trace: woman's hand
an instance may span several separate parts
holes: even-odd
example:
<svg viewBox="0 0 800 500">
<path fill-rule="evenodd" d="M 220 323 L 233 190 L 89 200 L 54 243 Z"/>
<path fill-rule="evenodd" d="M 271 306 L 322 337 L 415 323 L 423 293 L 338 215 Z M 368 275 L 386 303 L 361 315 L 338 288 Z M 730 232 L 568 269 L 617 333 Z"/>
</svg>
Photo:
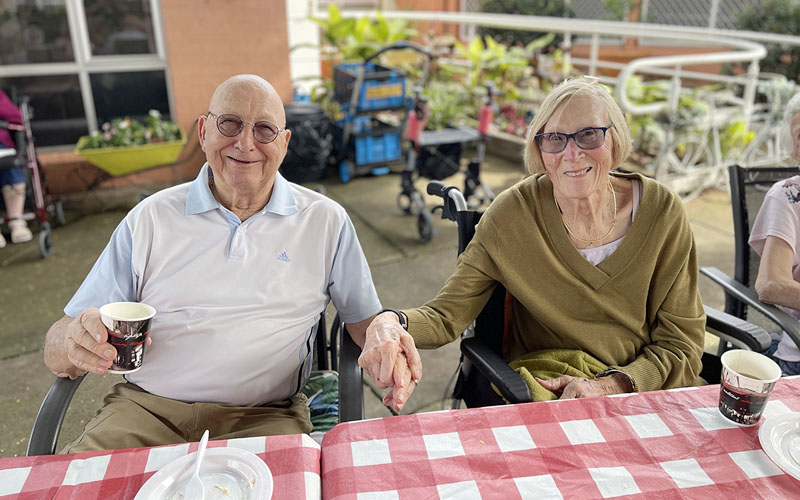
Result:
<svg viewBox="0 0 800 500">
<path fill-rule="evenodd" d="M 411 376 L 406 355 L 402 352 L 398 354 L 394 370 L 396 378 L 402 381 L 402 385 L 394 385 L 383 397 L 382 402 L 385 406 L 394 408 L 397 412 L 401 411 L 411 394 L 417 386 L 417 382 Z"/>
<path fill-rule="evenodd" d="M 549 390 L 559 396 L 559 399 L 568 399 L 590 397 L 631 392 L 632 388 L 629 380 L 627 376 L 621 373 L 614 373 L 607 376 L 595 379 L 589 379 L 565 375 L 549 380 L 536 379 L 544 388 Z"/>
<path fill-rule="evenodd" d="M 395 410 L 400 410 L 421 378 L 422 367 L 420 357 L 412 338 L 401 326 L 396 315 L 390 311 L 380 314 L 372 321 L 367 329 L 365 341 L 358 363 L 376 382 L 380 388 L 393 387 L 390 399 L 384 398 L 384 402 L 394 403 Z"/>
</svg>

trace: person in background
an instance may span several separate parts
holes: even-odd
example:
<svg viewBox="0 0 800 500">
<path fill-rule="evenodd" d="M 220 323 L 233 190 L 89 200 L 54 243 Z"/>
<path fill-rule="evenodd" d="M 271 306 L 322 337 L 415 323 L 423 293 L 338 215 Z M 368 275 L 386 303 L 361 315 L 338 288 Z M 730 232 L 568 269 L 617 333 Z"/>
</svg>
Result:
<svg viewBox="0 0 800 500">
<path fill-rule="evenodd" d="M 777 182 L 767 192 L 751 229 L 749 244 L 761 258 L 755 285 L 759 298 L 762 302 L 783 306 L 790 315 L 800 320 L 800 174 Z M 787 154 L 796 162 L 800 162 L 800 94 L 795 94 L 788 103 L 782 120 L 781 142 Z M 769 352 L 777 361 L 784 375 L 800 375 L 800 350 L 785 331 L 779 339 L 775 339 Z"/>
<path fill-rule="evenodd" d="M 126 215 L 84 282 L 66 306 L 65 315 L 49 329 L 45 343 L 44 362 L 56 376 L 74 378 L 85 373 L 106 374 L 116 354 L 97 309 L 105 303 L 120 301 L 146 302 L 158 311 L 151 324 L 149 345 L 141 368 L 111 390 L 97 416 L 88 423 L 83 434 L 64 450 L 68 452 L 150 446 L 199 440 L 205 428 L 214 440 L 312 431 L 306 398 L 300 390 L 313 355 L 310 332 L 331 300 L 356 343 L 363 346 L 366 327 L 381 308 L 363 252 L 350 219 L 342 206 L 320 194 L 285 180 L 278 171 L 286 153 L 292 131 L 285 128 L 285 111 L 279 95 L 267 81 L 255 75 L 237 75 L 223 82 L 212 95 L 207 113 L 199 117 L 197 134 L 207 160 L 194 181 L 162 190 L 143 200 Z M 397 366 L 398 381 L 383 386 L 409 386 L 408 366 Z"/>
<path fill-rule="evenodd" d="M 513 367 L 530 372 L 526 380 L 535 399 L 572 398 L 680 387 L 703 383 L 699 377 L 704 340 L 705 315 L 698 289 L 698 261 L 693 235 L 680 197 L 647 176 L 617 171 L 631 150 L 631 138 L 623 112 L 608 91 L 593 77 L 569 79 L 549 91 L 527 132 L 525 162 L 531 176 L 500 194 L 481 217 L 472 240 L 458 260 L 455 271 L 435 298 L 420 308 L 380 313 L 367 329 L 367 340 L 358 363 L 376 379 L 390 382 L 397 352 L 412 356 L 417 347 L 434 348 L 456 340 L 484 307 L 499 282 L 513 297 L 511 329 L 502 355 Z M 560 371 L 540 368 L 557 364 Z M 394 394 L 388 393 L 383 403 L 390 402 Z"/>
<path fill-rule="evenodd" d="M 21 218 L 23 214 L 26 194 L 26 185 L 24 167 L 14 167 L 13 162 L 16 155 L 15 143 L 9 130 L 5 128 L 0 128 L 0 189 L 6 209 L 11 242 L 16 243 L 26 242 L 32 240 L 32 234 L 25 221 Z M 22 124 L 21 112 L 4 92 L 0 89 L 0 121 L 5 121 L 15 124 Z M 5 247 L 7 243 L 5 237 L 0 233 L 0 248 Z"/>
</svg>

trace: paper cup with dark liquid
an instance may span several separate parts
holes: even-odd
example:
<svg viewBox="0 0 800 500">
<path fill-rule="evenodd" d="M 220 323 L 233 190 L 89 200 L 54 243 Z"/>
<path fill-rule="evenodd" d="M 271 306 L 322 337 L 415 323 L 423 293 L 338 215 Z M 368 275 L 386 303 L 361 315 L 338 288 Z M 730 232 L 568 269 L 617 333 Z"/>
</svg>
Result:
<svg viewBox="0 0 800 500">
<path fill-rule="evenodd" d="M 781 371 L 778 365 L 768 357 L 752 351 L 735 349 L 727 351 L 721 356 L 722 366 L 722 376 L 720 393 L 719 410 L 725 417 L 737 424 L 745 426 L 755 425 L 761 417 L 770 394 L 776 382 L 781 376 Z"/>
<path fill-rule="evenodd" d="M 133 302 L 117 302 L 104 305 L 100 308 L 101 320 L 109 332 L 108 342 L 116 349 L 117 355 L 108 372 L 121 374 L 134 372 L 142 366 L 144 352 L 151 321 L 156 312 L 154 308 L 146 304 Z"/>
</svg>

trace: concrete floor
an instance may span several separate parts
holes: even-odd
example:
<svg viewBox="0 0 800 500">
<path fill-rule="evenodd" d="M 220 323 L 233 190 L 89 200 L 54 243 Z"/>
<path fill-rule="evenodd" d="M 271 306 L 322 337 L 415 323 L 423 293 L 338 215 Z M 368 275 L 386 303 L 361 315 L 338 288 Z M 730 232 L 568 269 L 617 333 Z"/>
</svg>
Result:
<svg viewBox="0 0 800 500">
<path fill-rule="evenodd" d="M 8 246 L 0 251 L 0 275 L 5 286 L 0 291 L 2 318 L 0 337 L 0 457 L 24 455 L 31 426 L 41 401 L 54 378 L 42 363 L 42 344 L 47 328 L 62 315 L 63 308 L 90 268 L 128 207 L 136 202 L 136 190 L 117 190 L 112 192 L 94 193 L 69 200 L 77 210 L 67 211 L 68 225 L 55 228 L 53 235 L 54 254 L 50 259 L 41 259 L 35 242 Z M 334 176 L 310 186 L 323 185 L 328 196 L 342 204 L 350 213 L 371 267 L 377 290 L 384 305 L 399 308 L 415 306 L 434 296 L 453 268 L 456 260 L 455 224 L 437 219 L 438 234 L 427 244 L 419 243 L 415 218 L 401 214 L 395 203 L 399 190 L 399 175 L 386 176 L 358 178 L 344 185 Z M 722 191 L 710 191 L 686 205 L 698 245 L 701 265 L 714 265 L 730 273 L 733 269 L 733 231 L 728 194 Z M 422 352 L 424 370 L 423 379 L 404 411 L 408 413 L 436 410 L 449 406 L 449 384 L 458 364 L 458 344 L 454 343 L 438 350 Z M 109 387 L 122 379 L 118 375 L 89 376 L 78 390 L 66 419 L 60 443 L 65 443 L 74 438 L 97 409 Z M 525 176 L 520 162 L 490 156 L 484 164 L 483 180 L 497 193 Z M 700 277 L 701 292 L 706 303 L 715 307 L 722 307 L 723 294 L 705 278 Z M 368 386 L 366 393 L 366 413 L 369 418 L 390 415 Z M 448 181 L 457 186 L 463 181 L 458 174 Z M 97 210 L 98 206 L 106 211 L 90 215 L 80 215 Z M 424 190 L 424 181 L 418 181 L 418 189 Z"/>
</svg>

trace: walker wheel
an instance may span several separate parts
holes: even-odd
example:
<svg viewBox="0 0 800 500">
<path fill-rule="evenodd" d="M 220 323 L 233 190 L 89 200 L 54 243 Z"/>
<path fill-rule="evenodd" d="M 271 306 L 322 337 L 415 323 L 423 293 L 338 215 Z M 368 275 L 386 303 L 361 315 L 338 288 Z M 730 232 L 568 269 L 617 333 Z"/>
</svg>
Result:
<svg viewBox="0 0 800 500">
<path fill-rule="evenodd" d="M 418 216 L 418 229 L 421 243 L 428 243 L 431 239 L 434 233 L 433 216 L 427 211 L 421 211 Z"/>
<path fill-rule="evenodd" d="M 48 223 L 44 223 L 41 227 L 38 238 L 38 245 L 40 253 L 43 258 L 49 258 L 52 254 L 52 234 L 51 229 Z"/>
<path fill-rule="evenodd" d="M 412 211 L 411 209 L 412 205 L 412 201 L 410 197 L 406 194 L 400 193 L 397 198 L 397 206 L 404 214 L 408 215 L 412 215 Z"/>
<path fill-rule="evenodd" d="M 63 207 L 63 202 L 59 199 L 55 199 L 53 204 L 55 212 L 55 219 L 58 225 L 62 227 L 66 225 L 66 219 Z"/>
</svg>

